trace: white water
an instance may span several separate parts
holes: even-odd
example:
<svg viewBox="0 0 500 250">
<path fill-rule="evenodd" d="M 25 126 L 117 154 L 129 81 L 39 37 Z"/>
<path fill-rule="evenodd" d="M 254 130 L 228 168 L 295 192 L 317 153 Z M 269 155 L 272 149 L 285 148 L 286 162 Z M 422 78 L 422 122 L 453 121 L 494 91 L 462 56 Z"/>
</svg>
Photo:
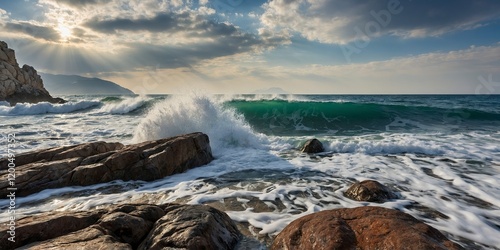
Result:
<svg viewBox="0 0 500 250">
<path fill-rule="evenodd" d="M 18 104 L 13 107 L 7 106 L 0 106 L 0 115 L 34 115 L 52 113 L 68 113 L 93 107 L 98 106 L 100 103 L 96 101 L 80 101 L 76 102 L 70 102 L 63 104 L 52 104 L 47 102 L 43 102 L 34 104 L 22 103 Z"/>
<path fill-rule="evenodd" d="M 137 142 L 175 136 L 176 135 L 200 131 L 206 133 L 210 138 L 214 153 L 218 154 L 219 149 L 223 148 L 240 146 L 243 147 L 261 147 L 262 135 L 255 134 L 250 127 L 245 121 L 243 116 L 237 114 L 234 110 L 225 108 L 219 103 L 209 97 L 200 95 L 194 95 L 192 96 L 182 96 L 172 97 L 156 105 L 140 123 L 134 134 L 134 141 Z"/>
<path fill-rule="evenodd" d="M 276 234 L 294 219 L 316 211 L 335 208 L 374 205 L 402 210 L 440 230 L 452 239 L 470 248 L 492 248 L 500 246 L 500 133 L 475 132 L 454 134 L 438 133 L 386 133 L 357 136 L 320 136 L 328 151 L 320 156 L 301 155 L 294 149 L 309 137 L 267 136 L 254 132 L 241 115 L 234 110 L 225 108 L 218 99 L 198 95 L 170 98 L 157 104 L 146 114 L 127 116 L 113 111 L 131 111 L 142 99 L 126 99 L 97 107 L 86 113 L 49 114 L 34 116 L 0 116 L 0 132 L 4 137 L 7 133 L 16 132 L 20 141 L 16 148 L 19 152 L 65 144 L 74 144 L 92 140 L 118 141 L 127 143 L 160 138 L 201 130 L 209 135 L 216 159 L 208 165 L 153 182 L 126 182 L 118 181 L 86 187 L 70 187 L 45 191 L 17 200 L 20 207 L 17 212 L 24 215 L 56 210 L 86 210 L 105 205 L 132 202 L 146 202 L 158 204 L 169 202 L 180 202 L 192 204 L 218 203 L 222 200 L 236 199 L 243 204 L 241 209 L 226 211 L 234 221 L 249 223 L 259 234 Z M 383 204 L 351 201 L 342 194 L 353 182 L 373 178 L 396 191 L 400 198 Z M 7 200 L 0 200 L 0 208 L 7 205 Z M 255 201 L 268 209 L 256 208 Z"/>
</svg>

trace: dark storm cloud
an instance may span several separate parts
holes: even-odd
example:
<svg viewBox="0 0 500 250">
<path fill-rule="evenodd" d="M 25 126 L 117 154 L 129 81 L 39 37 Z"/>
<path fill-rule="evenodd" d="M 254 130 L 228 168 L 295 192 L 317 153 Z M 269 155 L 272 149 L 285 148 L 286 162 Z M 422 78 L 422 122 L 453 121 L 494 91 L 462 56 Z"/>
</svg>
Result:
<svg viewBox="0 0 500 250">
<path fill-rule="evenodd" d="M 9 23 L 4 24 L 4 30 L 17 33 L 21 33 L 29 35 L 35 38 L 42 39 L 49 41 L 58 41 L 61 39 L 60 35 L 56 30 L 51 27 L 40 26 L 29 23 L 13 23 L 9 22 Z"/>
</svg>

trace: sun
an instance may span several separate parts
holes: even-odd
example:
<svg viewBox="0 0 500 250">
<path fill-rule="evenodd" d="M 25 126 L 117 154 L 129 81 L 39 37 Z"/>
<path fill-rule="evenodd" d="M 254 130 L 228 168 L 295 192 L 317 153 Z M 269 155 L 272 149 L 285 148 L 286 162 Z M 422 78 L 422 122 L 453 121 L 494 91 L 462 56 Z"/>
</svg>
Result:
<svg viewBox="0 0 500 250">
<path fill-rule="evenodd" d="M 60 22 L 57 28 L 58 33 L 59 32 L 62 41 L 67 42 L 70 37 L 71 37 L 72 33 L 70 28 L 61 23 Z"/>
</svg>

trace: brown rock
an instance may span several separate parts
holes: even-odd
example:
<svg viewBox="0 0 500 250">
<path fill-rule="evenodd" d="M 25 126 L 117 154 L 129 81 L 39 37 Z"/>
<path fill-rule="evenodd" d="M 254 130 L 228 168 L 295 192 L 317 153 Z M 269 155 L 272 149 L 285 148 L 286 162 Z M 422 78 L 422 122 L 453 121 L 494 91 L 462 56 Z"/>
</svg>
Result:
<svg viewBox="0 0 500 250">
<path fill-rule="evenodd" d="M 224 213 L 211 207 L 203 205 L 173 205 L 166 208 L 166 214 L 156 222 L 153 229 L 141 244 L 138 249 L 163 249 L 167 248 L 176 249 L 215 249 L 219 250 L 228 249 L 233 249 L 241 236 L 234 222 Z"/>
<path fill-rule="evenodd" d="M 370 180 L 364 180 L 366 181 L 359 182 L 352 185 L 344 194 L 348 198 L 358 201 L 363 201 L 383 203 L 387 200 L 391 199 L 395 199 L 398 197 L 390 191 L 387 187 L 376 181 Z"/>
<path fill-rule="evenodd" d="M 39 150 L 20 154 L 16 155 L 16 159 L 15 160 L 16 166 L 20 166 L 30 164 L 30 163 L 45 162 L 64 159 L 68 159 L 74 157 L 84 157 L 84 158 L 103 153 L 120 149 L 124 147 L 121 143 L 92 142 L 91 142 L 78 145 L 56 147 L 52 148 Z M 0 161 L 0 170 L 4 170 L 7 169 L 9 161 L 5 158 L 1 158 Z"/>
<path fill-rule="evenodd" d="M 70 174 L 73 169 L 79 166 L 84 158 L 96 154 L 104 153 L 104 152 L 118 149 L 124 146 L 119 143 L 94 142 L 82 144 L 78 146 L 60 147 L 17 155 L 15 159 L 16 168 L 16 175 L 15 184 L 18 189 L 15 195 L 24 196 L 50 188 L 63 187 L 71 184 Z M 9 162 L 7 159 L 0 159 L 0 175 L 6 178 L 0 182 L 0 195 L 8 194 L 7 188 L 10 184 L 7 179 L 7 167 Z"/>
<path fill-rule="evenodd" d="M 119 241 L 116 237 L 107 234 L 105 230 L 99 226 L 94 226 L 66 235 L 53 239 L 42 242 L 36 243 L 31 244 L 23 247 L 23 249 L 37 250 L 56 249 L 73 249 L 84 250 L 107 249 L 117 249 L 124 250 L 133 249 L 131 245 Z"/>
<path fill-rule="evenodd" d="M 147 235 L 153 226 L 153 222 L 150 222 L 136 216 L 121 212 L 117 212 L 115 213 L 109 214 L 103 217 L 100 222 L 99 225 L 103 228 L 107 229 L 113 235 L 122 242 L 124 242 L 136 247 L 136 246 L 140 244 L 145 235 Z"/>
<path fill-rule="evenodd" d="M 7 233 L 7 226 L 3 222 L 0 226 L 0 239 L 5 245 L 6 248 L 0 247 L 0 249 L 13 249 L 30 243 L 54 238 L 74 232 L 88 227 L 96 223 L 105 212 L 103 209 L 90 212 L 54 212 L 41 215 L 26 217 L 16 221 L 15 240 L 15 244 L 7 239 L 12 236 Z"/>
<path fill-rule="evenodd" d="M 440 232 L 409 215 L 399 211 L 385 208 L 366 206 L 368 207 L 347 208 L 323 211 L 302 217 L 289 224 L 276 238 L 271 248 L 275 250 L 282 249 L 313 249 L 317 250 L 328 249 L 443 249 L 462 249 L 462 247 L 450 241 Z"/>
<path fill-rule="evenodd" d="M 0 238 L 4 243 L 0 244 L 0 249 L 12 249 L 20 247 L 24 249 L 138 249 L 139 245 L 143 246 L 152 242 L 151 250 L 168 241 L 167 246 L 178 246 L 189 249 L 230 249 L 235 245 L 240 234 L 235 225 L 226 214 L 207 206 L 191 205 L 166 204 L 159 206 L 155 205 L 127 204 L 86 212 L 54 212 L 38 214 L 18 220 L 16 227 L 16 243 L 8 241 L 7 225 L 1 224 L 0 229 Z"/>
<path fill-rule="evenodd" d="M 119 143 L 92 142 L 74 146 L 61 147 L 22 154 L 16 156 L 16 185 L 18 189 L 17 196 L 25 196 L 46 189 L 77 185 L 84 186 L 116 180 L 140 180 L 151 181 L 209 163 L 213 158 L 209 142 L 208 136 L 201 133 L 193 133 L 191 134 L 131 145 L 125 147 Z M 6 188 L 10 186 L 7 169 L 9 161 L 5 159 L 0 159 L 0 197 L 10 193 Z"/>
<path fill-rule="evenodd" d="M 92 165 L 82 165 L 74 169 L 71 173 L 71 183 L 77 185 L 89 185 L 118 179 L 127 180 L 142 180 L 149 181 L 158 179 L 196 167 L 209 163 L 213 158 L 207 135 L 200 133 L 191 134 L 126 146 L 120 150 Z"/>
<path fill-rule="evenodd" d="M 120 143 L 109 143 L 98 141 L 99 142 L 94 142 L 81 144 L 66 150 L 57 153 L 50 159 L 53 160 L 69 159 L 71 158 L 80 157 L 85 158 L 91 156 L 116 150 L 123 148 L 123 145 Z"/>
<path fill-rule="evenodd" d="M 11 49 L 9 49 L 6 43 L 0 40 L 0 65 L 2 65 L 0 73 L 0 101 L 7 101 L 12 105 L 22 102 L 36 103 L 39 102 L 64 103 L 65 101 L 60 98 L 53 98 L 43 86 L 43 82 L 41 78 L 33 67 L 26 65 L 20 68 L 15 57 L 15 52 Z"/>
<path fill-rule="evenodd" d="M 310 139 L 312 140 L 308 140 L 304 145 L 301 150 L 301 152 L 305 153 L 309 153 L 311 154 L 323 152 L 324 150 L 323 144 L 318 140 L 316 139 Z"/>
</svg>

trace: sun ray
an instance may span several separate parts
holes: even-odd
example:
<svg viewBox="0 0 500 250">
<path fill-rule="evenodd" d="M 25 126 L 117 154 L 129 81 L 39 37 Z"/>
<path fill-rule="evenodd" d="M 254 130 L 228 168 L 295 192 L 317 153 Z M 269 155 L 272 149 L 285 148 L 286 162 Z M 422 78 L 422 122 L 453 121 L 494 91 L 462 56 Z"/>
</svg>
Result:
<svg viewBox="0 0 500 250">
<path fill-rule="evenodd" d="M 66 42 L 67 42 L 72 35 L 71 29 L 67 26 L 60 22 L 57 27 L 57 31 L 58 31 L 61 37 L 61 41 Z"/>
</svg>

